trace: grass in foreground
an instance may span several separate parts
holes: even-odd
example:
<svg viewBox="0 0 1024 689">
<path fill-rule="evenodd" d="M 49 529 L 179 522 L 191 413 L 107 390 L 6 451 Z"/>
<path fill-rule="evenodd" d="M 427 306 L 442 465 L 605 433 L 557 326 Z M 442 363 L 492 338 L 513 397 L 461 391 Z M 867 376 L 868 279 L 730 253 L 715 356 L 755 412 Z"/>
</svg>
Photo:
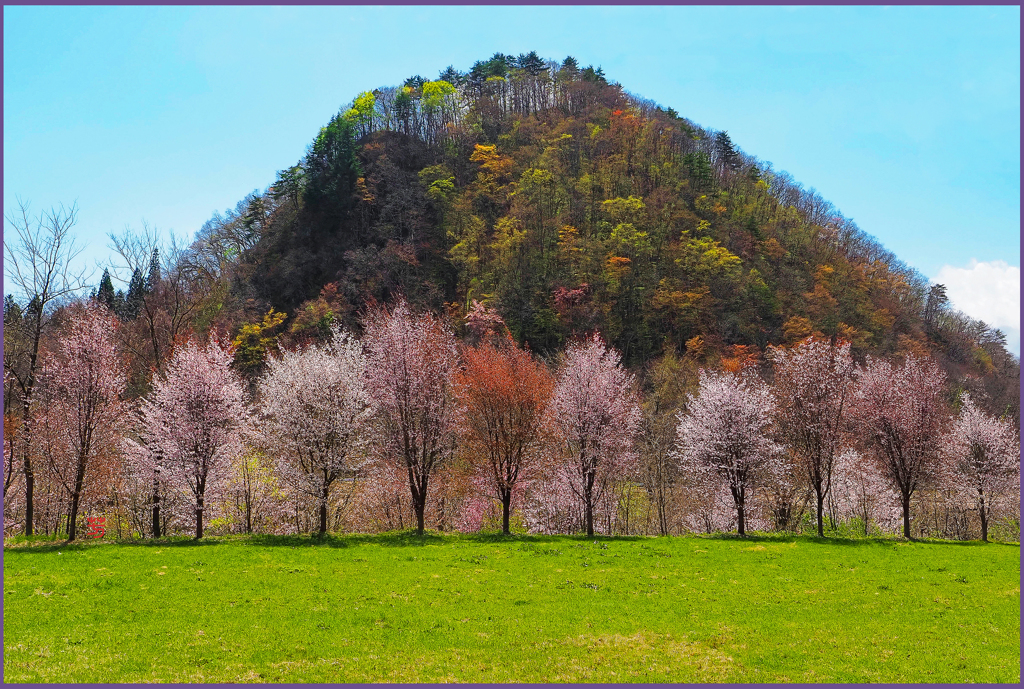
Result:
<svg viewBox="0 0 1024 689">
<path fill-rule="evenodd" d="M 360 682 L 364 681 L 921 682 L 1020 682 L 1019 546 L 1015 544 L 827 540 L 783 536 L 646 538 L 415 535 L 404 533 L 326 538 L 262 537 L 128 543 L 52 544 L 4 549 L 4 681 L 9 682 Z"/>
</svg>

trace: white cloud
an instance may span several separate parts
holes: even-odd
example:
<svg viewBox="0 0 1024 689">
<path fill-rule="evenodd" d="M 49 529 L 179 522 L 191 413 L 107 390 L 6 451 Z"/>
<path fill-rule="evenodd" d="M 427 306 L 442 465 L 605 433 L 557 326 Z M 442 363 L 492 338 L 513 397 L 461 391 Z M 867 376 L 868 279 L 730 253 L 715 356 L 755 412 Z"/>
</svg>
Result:
<svg viewBox="0 0 1024 689">
<path fill-rule="evenodd" d="M 1020 268 L 999 260 L 988 262 L 980 262 L 972 258 L 967 267 L 943 266 L 934 277 L 934 282 L 945 285 L 949 299 L 954 307 L 972 317 L 1001 330 L 1007 335 L 1008 348 L 1019 355 L 1020 351 Z"/>
</svg>

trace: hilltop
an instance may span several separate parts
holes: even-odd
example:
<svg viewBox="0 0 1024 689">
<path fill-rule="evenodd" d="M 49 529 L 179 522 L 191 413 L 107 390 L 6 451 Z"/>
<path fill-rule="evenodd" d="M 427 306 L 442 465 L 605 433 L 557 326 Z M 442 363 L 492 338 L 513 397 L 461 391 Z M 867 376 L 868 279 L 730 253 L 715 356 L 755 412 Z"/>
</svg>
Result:
<svg viewBox="0 0 1024 689">
<path fill-rule="evenodd" d="M 1003 334 L 950 308 L 941 285 L 933 286 L 817 194 L 735 145 L 726 132 L 705 128 L 610 81 L 600 68 L 583 67 L 570 57 L 560 62 L 498 53 L 463 72 L 449 66 L 434 81 L 415 75 L 400 85 L 360 93 L 321 129 L 296 165 L 280 172 L 264 192 L 255 192 L 204 225 L 190 251 L 191 260 L 218 285 L 223 302 L 208 319 L 235 332 L 273 309 L 286 315 L 281 330 L 296 338 L 315 337 L 328 319 L 358 330 L 361 309 L 403 294 L 416 306 L 448 314 L 457 325 L 476 299 L 496 309 L 516 338 L 543 356 L 577 335 L 598 329 L 635 368 L 668 354 L 716 366 L 730 359 L 758 358 L 769 345 L 792 343 L 812 334 L 851 340 L 855 356 L 929 352 L 956 382 L 983 389 L 999 413 L 1015 410 L 1020 364 L 1006 349 Z"/>
</svg>

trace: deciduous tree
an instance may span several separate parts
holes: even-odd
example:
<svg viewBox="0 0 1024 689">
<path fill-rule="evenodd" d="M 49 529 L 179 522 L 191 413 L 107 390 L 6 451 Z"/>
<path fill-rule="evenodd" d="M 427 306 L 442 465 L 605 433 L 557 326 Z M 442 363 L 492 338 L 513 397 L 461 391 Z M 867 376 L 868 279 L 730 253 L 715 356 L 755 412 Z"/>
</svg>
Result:
<svg viewBox="0 0 1024 689">
<path fill-rule="evenodd" d="M 694 472 L 704 468 L 716 474 L 730 489 L 736 509 L 738 534 L 744 536 L 747 519 L 746 508 L 753 489 L 777 468 L 777 459 L 781 449 L 770 437 L 775 406 L 770 389 L 751 369 L 739 372 L 716 372 L 701 370 L 698 393 L 689 395 L 686 412 L 680 414 L 677 428 L 678 448 L 684 471 Z"/>
<path fill-rule="evenodd" d="M 988 531 L 993 503 L 1009 490 L 1016 494 L 1016 488 L 1019 484 L 1020 460 L 1020 442 L 1011 422 L 987 414 L 976 405 L 969 395 L 963 394 L 962 405 L 947 440 L 950 475 L 953 485 L 970 496 L 978 511 L 983 542 L 988 540 Z"/>
<path fill-rule="evenodd" d="M 232 459 L 242 451 L 241 438 L 247 419 L 242 382 L 231 368 L 231 353 L 213 336 L 204 347 L 190 341 L 174 352 L 163 375 L 154 382 L 152 393 L 141 405 L 144 444 L 159 458 L 164 475 L 174 485 L 191 495 L 194 506 L 196 539 L 203 535 L 203 517 L 208 491 L 222 481 Z"/>
<path fill-rule="evenodd" d="M 910 501 L 915 492 L 937 476 L 942 455 L 941 439 L 948 416 L 944 398 L 946 378 L 933 360 L 907 355 L 901 365 L 870 357 L 858 372 L 852 414 L 858 434 L 891 486 L 899 493 L 903 515 L 903 535 L 911 539 L 910 520 Z"/>
<path fill-rule="evenodd" d="M 599 335 L 595 334 L 591 338 L 569 346 L 559 372 L 548 410 L 548 417 L 560 448 L 563 461 L 560 466 L 563 478 L 584 510 L 583 520 L 588 536 L 594 535 L 594 509 L 611 482 L 624 476 L 632 469 L 637 456 L 632 445 L 641 420 L 640 406 L 633 388 L 634 378 L 622 367 L 619 352 L 607 346 Z"/>
<path fill-rule="evenodd" d="M 62 465 L 58 472 L 71 499 L 68 529 L 68 541 L 74 540 L 77 534 L 77 517 L 87 472 L 103 445 L 111 445 L 123 415 L 123 407 L 120 397 L 125 388 L 126 380 L 123 363 L 116 351 L 116 318 L 104 307 L 94 301 L 69 310 L 66 316 L 71 320 L 68 329 L 58 341 L 56 353 L 43 369 L 41 383 L 45 407 L 41 412 L 40 422 L 46 424 L 51 433 L 57 434 L 59 447 L 55 457 Z"/>
<path fill-rule="evenodd" d="M 399 464 L 407 475 L 419 534 L 424 532 L 424 516 L 429 480 L 435 470 L 453 455 L 458 417 L 453 392 L 453 378 L 458 361 L 456 342 L 451 330 L 430 313 L 414 314 L 405 300 L 401 299 L 391 307 L 384 307 L 370 313 L 366 319 L 364 343 L 367 351 L 366 377 L 368 389 L 377 407 L 379 449 L 386 458 Z"/>
<path fill-rule="evenodd" d="M 28 303 L 18 324 L 18 346 L 12 350 L 8 345 L 9 339 L 5 336 L 4 366 L 15 382 L 21 399 L 20 431 L 16 435 L 25 478 L 25 536 L 33 535 L 33 517 L 35 476 L 32 461 L 32 413 L 40 368 L 40 345 L 55 303 L 80 291 L 86 284 L 85 271 L 75 269 L 76 260 L 82 249 L 76 242 L 71 231 L 77 220 L 77 206 L 55 208 L 31 218 L 28 204 L 19 203 L 17 211 L 5 217 L 13 229 L 12 238 L 4 240 L 4 266 L 5 282 L 13 285 Z"/>
<path fill-rule="evenodd" d="M 776 416 L 779 433 L 815 493 L 817 509 L 817 528 L 819 536 L 823 536 L 823 520 L 824 506 L 832 484 L 833 469 L 843 441 L 845 416 L 848 412 L 849 393 L 852 386 L 854 367 L 849 343 L 841 341 L 837 343 L 807 338 L 793 348 L 774 348 L 770 354 L 774 364 L 774 386 Z"/>
<path fill-rule="evenodd" d="M 521 349 L 510 338 L 498 345 L 486 341 L 474 348 L 463 350 L 463 367 L 456 377 L 457 394 L 464 411 L 460 434 L 462 450 L 485 480 L 488 487 L 502 504 L 502 529 L 507 535 L 513 495 L 536 461 L 541 448 L 543 412 L 553 389 L 553 378 L 543 364 L 534 360 L 529 351 Z"/>
<path fill-rule="evenodd" d="M 268 361 L 266 373 L 259 386 L 261 425 L 261 440 L 275 459 L 278 470 L 285 482 L 294 489 L 319 502 L 319 533 L 322 537 L 327 531 L 327 510 L 332 484 L 346 476 L 353 477 L 360 463 L 371 409 L 371 400 L 364 383 L 365 361 L 361 344 L 344 331 L 336 328 L 329 343 L 293 352 L 284 352 Z"/>
</svg>

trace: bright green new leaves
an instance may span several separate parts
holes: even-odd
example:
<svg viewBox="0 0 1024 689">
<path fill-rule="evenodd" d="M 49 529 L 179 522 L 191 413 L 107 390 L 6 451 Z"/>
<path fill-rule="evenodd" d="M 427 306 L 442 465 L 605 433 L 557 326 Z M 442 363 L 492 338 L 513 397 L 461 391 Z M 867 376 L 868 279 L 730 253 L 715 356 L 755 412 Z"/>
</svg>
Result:
<svg viewBox="0 0 1024 689">
<path fill-rule="evenodd" d="M 646 211 L 643 199 L 631 195 L 627 198 L 617 198 L 606 200 L 602 202 L 602 209 L 611 219 L 613 223 L 631 223 L 635 225 L 642 225 L 646 216 Z"/>
<path fill-rule="evenodd" d="M 344 113 L 343 117 L 347 120 L 361 127 L 368 127 L 372 121 L 374 115 L 376 103 L 376 98 L 372 92 L 361 92 L 355 99 L 351 108 Z"/>
<path fill-rule="evenodd" d="M 714 240 L 708 237 L 692 238 L 684 233 L 681 245 L 681 256 L 675 259 L 676 265 L 683 269 L 688 278 L 703 281 L 713 277 L 727 277 L 735 279 L 739 277 L 742 263 L 740 258 Z"/>
<path fill-rule="evenodd" d="M 442 80 L 424 82 L 422 89 L 422 97 L 421 102 L 424 112 L 431 113 L 442 106 L 446 97 L 456 92 L 456 88 L 449 82 Z"/>
</svg>

